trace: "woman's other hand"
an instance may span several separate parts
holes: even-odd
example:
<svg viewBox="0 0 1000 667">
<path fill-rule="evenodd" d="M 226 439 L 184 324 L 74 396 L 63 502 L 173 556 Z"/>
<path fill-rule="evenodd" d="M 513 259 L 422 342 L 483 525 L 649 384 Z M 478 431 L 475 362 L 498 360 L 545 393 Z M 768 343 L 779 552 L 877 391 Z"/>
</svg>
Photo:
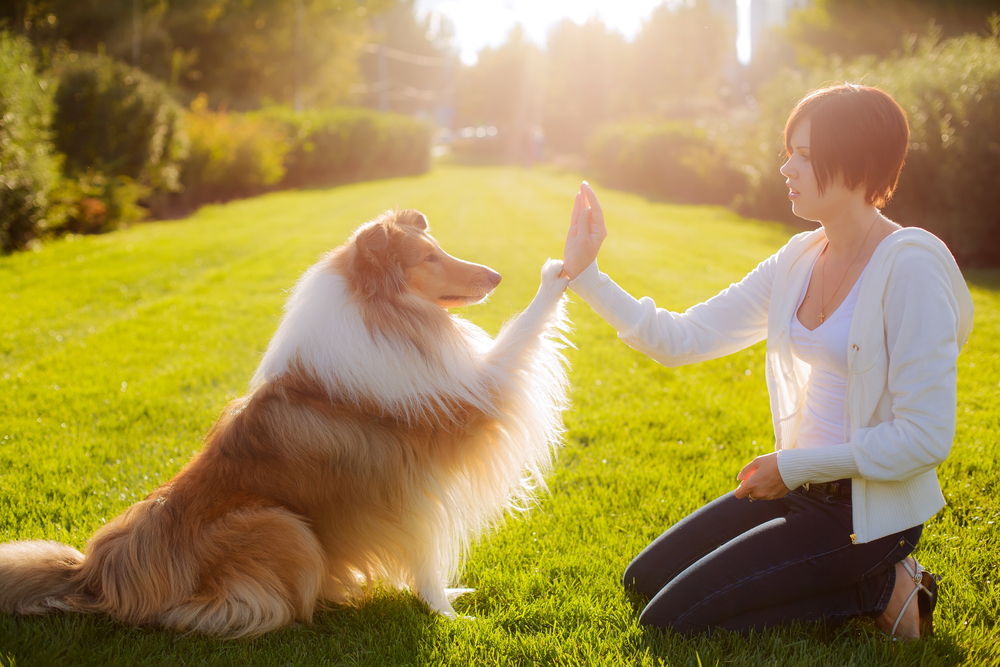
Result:
<svg viewBox="0 0 1000 667">
<path fill-rule="evenodd" d="M 779 499 L 790 492 L 783 482 L 778 466 L 776 451 L 768 454 L 757 457 L 743 468 L 736 478 L 742 481 L 735 492 L 736 498 L 767 499 Z"/>
<path fill-rule="evenodd" d="M 596 259 L 601 245 L 607 234 L 602 210 L 593 191 L 585 180 L 576 196 L 564 250 L 564 266 L 562 275 L 573 280 Z"/>
</svg>

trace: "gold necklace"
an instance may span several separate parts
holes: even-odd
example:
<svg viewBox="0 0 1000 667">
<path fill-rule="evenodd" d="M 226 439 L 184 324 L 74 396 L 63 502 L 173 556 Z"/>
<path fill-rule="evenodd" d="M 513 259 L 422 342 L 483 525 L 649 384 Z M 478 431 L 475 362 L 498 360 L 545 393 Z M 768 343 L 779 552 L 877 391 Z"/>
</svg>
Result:
<svg viewBox="0 0 1000 667">
<path fill-rule="evenodd" d="M 847 274 L 864 247 L 871 232 L 881 215 L 880 211 L 871 225 L 862 242 L 854 256 L 848 264 L 840 281 L 829 302 L 825 300 L 825 261 L 821 275 L 823 281 L 821 284 L 821 309 L 819 315 L 819 321 L 821 325 L 825 318 L 824 312 L 826 307 L 835 297 L 846 278 Z M 829 245 L 829 240 L 824 250 L 824 255 Z"/>
</svg>

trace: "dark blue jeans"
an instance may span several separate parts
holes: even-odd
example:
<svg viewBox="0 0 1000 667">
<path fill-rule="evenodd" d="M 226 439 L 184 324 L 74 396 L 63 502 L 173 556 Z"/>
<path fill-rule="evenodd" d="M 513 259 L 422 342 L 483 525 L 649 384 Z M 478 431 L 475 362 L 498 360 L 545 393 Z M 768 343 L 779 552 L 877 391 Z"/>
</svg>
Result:
<svg viewBox="0 0 1000 667">
<path fill-rule="evenodd" d="M 884 613 L 895 583 L 895 564 L 913 551 L 922 532 L 922 525 L 863 544 L 852 544 L 852 509 L 849 501 L 815 490 L 807 491 L 800 487 L 779 500 L 740 500 L 731 491 L 684 518 L 646 547 L 629 565 L 624 576 L 625 587 L 652 598 L 639 617 L 642 624 L 663 627 L 685 634 L 721 628 L 740 633 L 788 624 L 796 620 L 835 623 L 863 615 L 877 617 Z"/>
</svg>

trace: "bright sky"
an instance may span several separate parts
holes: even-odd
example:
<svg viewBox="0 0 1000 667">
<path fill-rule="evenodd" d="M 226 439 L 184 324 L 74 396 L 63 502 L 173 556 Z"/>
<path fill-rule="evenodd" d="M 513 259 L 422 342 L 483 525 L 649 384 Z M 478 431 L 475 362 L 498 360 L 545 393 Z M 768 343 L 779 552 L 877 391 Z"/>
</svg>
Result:
<svg viewBox="0 0 1000 667">
<path fill-rule="evenodd" d="M 447 16 L 455 26 L 463 62 L 470 64 L 475 62 L 477 52 L 486 46 L 502 45 L 513 24 L 521 23 L 528 37 L 538 44 L 545 44 L 548 28 L 566 16 L 579 24 L 596 15 L 600 16 L 606 24 L 616 29 L 630 39 L 634 36 L 642 20 L 648 17 L 656 6 L 662 4 L 664 0 L 416 0 L 420 15 L 435 11 Z"/>
</svg>

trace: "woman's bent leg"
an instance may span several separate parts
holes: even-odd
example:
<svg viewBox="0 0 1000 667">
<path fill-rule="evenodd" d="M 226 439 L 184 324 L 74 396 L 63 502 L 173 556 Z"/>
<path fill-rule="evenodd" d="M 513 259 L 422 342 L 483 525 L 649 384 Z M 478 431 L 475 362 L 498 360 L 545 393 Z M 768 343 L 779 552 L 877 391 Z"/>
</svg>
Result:
<svg viewBox="0 0 1000 667">
<path fill-rule="evenodd" d="M 864 614 L 880 615 L 892 590 L 890 569 L 915 546 L 921 527 L 864 544 L 851 543 L 851 506 L 796 490 L 786 496 L 787 515 L 768 521 L 736 537 L 705 556 L 671 579 L 653 598 L 640 617 L 640 623 L 671 628 L 685 634 L 720 627 L 739 632 L 786 624 L 794 620 L 840 620 Z"/>
<path fill-rule="evenodd" d="M 652 598 L 671 580 L 703 557 L 735 538 L 761 524 L 786 515 L 789 510 L 784 500 L 751 502 L 739 499 L 729 492 L 692 513 L 668 529 L 636 556 L 626 569 L 623 579 L 623 586 Z"/>
</svg>

